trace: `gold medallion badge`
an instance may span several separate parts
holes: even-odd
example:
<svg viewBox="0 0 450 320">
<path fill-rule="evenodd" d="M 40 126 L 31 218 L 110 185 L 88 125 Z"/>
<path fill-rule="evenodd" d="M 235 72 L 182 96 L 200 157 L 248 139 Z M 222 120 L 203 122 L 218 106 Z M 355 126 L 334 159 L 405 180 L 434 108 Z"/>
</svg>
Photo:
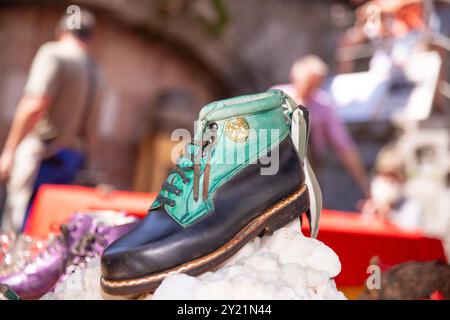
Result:
<svg viewBox="0 0 450 320">
<path fill-rule="evenodd" d="M 250 128 L 248 123 L 246 119 L 242 118 L 237 118 L 227 122 L 225 126 L 225 132 L 228 138 L 236 142 L 245 142 L 249 136 L 249 132 Z"/>
</svg>

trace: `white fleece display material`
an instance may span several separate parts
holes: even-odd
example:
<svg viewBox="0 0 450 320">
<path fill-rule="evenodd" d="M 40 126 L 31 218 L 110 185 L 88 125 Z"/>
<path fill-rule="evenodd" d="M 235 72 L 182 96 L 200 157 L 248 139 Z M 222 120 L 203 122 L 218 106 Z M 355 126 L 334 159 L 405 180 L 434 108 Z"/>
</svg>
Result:
<svg viewBox="0 0 450 320">
<path fill-rule="evenodd" d="M 300 232 L 299 220 L 279 230 L 269 237 L 257 238 L 253 240 L 245 246 L 235 255 L 216 270 L 197 277 L 180 274 L 173 275 L 166 278 L 153 294 L 141 298 L 146 299 L 345 299 L 344 294 L 337 290 L 333 278 L 337 276 L 342 268 L 338 257 L 334 251 L 318 240 L 305 237 Z M 46 295 L 42 299 L 103 299 L 116 298 L 107 295 L 100 290 L 100 261 L 98 257 L 90 262 L 85 269 L 76 271 L 67 278 L 65 282 L 58 284 L 54 291 Z"/>
</svg>

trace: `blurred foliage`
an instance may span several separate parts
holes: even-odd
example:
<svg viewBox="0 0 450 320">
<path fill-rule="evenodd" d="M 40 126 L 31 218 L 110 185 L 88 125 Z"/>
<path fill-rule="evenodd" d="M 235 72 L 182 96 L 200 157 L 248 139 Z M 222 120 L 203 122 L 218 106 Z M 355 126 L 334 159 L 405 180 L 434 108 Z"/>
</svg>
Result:
<svg viewBox="0 0 450 320">
<path fill-rule="evenodd" d="M 208 33 L 214 36 L 221 36 L 229 21 L 229 15 L 224 4 L 223 4 L 222 0 L 157 0 L 156 9 L 160 16 L 165 19 L 175 19 L 181 17 L 190 20 L 199 25 Z"/>
</svg>

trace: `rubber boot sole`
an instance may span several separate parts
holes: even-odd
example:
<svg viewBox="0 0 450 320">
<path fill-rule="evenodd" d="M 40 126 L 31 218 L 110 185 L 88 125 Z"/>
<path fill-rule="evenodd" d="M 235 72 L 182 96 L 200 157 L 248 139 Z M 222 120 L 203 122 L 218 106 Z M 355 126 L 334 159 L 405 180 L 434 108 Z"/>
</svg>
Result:
<svg viewBox="0 0 450 320">
<path fill-rule="evenodd" d="M 179 273 L 185 273 L 193 276 L 197 276 L 203 273 L 211 270 L 225 261 L 233 255 L 247 243 L 251 240 L 259 235 L 270 235 L 275 231 L 285 226 L 297 218 L 301 218 L 302 213 L 309 209 L 309 199 L 307 187 L 304 185 L 299 189 L 288 197 L 274 205 L 248 224 L 229 241 L 216 250 L 204 256 L 167 270 L 166 271 L 132 279 L 116 280 L 109 280 L 102 277 L 101 282 L 102 289 L 107 293 L 113 295 L 139 295 L 154 292 L 156 289 L 167 276 Z"/>
</svg>

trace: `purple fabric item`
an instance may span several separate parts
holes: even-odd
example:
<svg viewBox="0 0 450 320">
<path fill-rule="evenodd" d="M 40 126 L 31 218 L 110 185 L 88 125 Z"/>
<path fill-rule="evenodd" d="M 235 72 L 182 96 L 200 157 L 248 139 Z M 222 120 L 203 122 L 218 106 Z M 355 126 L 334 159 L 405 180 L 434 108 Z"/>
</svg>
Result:
<svg viewBox="0 0 450 320">
<path fill-rule="evenodd" d="M 26 266 L 23 270 L 6 276 L 0 277 L 0 283 L 6 284 L 16 292 L 24 299 L 30 299 L 39 297 L 51 289 L 59 277 L 63 272 L 64 261 L 68 255 L 66 247 L 58 237 L 50 244 L 48 248 L 31 263 Z"/>
<path fill-rule="evenodd" d="M 78 265 L 89 256 L 91 258 L 97 255 L 101 255 L 104 249 L 113 241 L 131 230 L 138 223 L 136 222 L 115 226 L 105 226 L 97 223 L 91 216 L 84 214 L 75 214 L 67 224 L 61 226 L 61 234 L 51 241 L 47 247 L 35 260 L 28 264 L 21 271 L 8 275 L 0 277 L 0 283 L 7 285 L 18 294 L 23 299 L 34 299 L 40 297 L 52 289 L 57 282 L 65 278 L 67 269 L 71 265 Z"/>
</svg>

